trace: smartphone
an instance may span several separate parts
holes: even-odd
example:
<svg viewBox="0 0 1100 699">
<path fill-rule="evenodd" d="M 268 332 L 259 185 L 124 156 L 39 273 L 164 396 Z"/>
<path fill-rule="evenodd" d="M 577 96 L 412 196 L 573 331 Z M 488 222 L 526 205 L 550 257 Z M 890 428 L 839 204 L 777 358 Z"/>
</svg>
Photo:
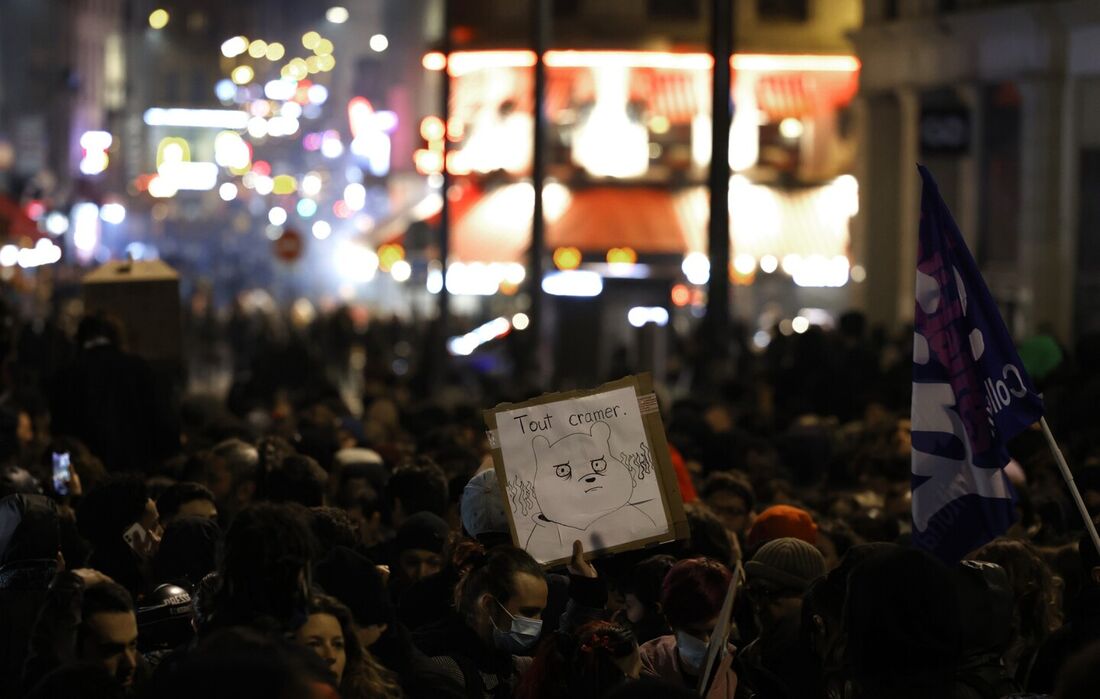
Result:
<svg viewBox="0 0 1100 699">
<path fill-rule="evenodd" d="M 62 496 L 69 495 L 72 476 L 71 469 L 71 460 L 69 452 L 54 452 L 52 455 L 53 471 L 52 476 L 53 489 L 57 494 Z"/>
<path fill-rule="evenodd" d="M 144 554 L 147 539 L 149 535 L 147 531 L 139 522 L 135 522 L 126 529 L 123 534 L 124 541 L 137 553 Z"/>
</svg>

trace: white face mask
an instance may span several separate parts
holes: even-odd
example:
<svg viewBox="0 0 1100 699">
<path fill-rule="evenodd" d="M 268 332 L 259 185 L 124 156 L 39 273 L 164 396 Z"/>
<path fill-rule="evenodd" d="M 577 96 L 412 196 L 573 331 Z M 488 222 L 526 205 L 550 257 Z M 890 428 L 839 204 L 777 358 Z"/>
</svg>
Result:
<svg viewBox="0 0 1100 699">
<path fill-rule="evenodd" d="M 523 653 L 531 649 L 538 640 L 542 629 L 542 620 L 528 618 L 521 616 L 514 616 L 498 601 L 494 599 L 496 603 L 511 619 L 510 629 L 506 631 L 499 629 L 493 621 L 493 638 L 495 646 L 499 649 L 514 654 Z"/>
<path fill-rule="evenodd" d="M 675 635 L 678 653 L 682 662 L 688 669 L 697 671 L 702 669 L 706 656 L 708 644 L 700 639 L 688 633 L 681 631 L 676 631 Z"/>
</svg>

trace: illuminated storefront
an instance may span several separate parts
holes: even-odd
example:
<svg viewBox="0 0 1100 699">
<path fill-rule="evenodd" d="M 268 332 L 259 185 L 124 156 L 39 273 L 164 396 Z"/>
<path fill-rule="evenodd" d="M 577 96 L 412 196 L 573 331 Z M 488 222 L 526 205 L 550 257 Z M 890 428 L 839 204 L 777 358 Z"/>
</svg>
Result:
<svg viewBox="0 0 1100 699">
<path fill-rule="evenodd" d="M 546 53 L 547 183 L 543 193 L 547 254 L 560 271 L 593 271 L 604 277 L 652 277 L 702 286 L 710 269 L 704 254 L 709 211 L 705 179 L 710 157 L 710 86 L 713 57 L 704 53 L 555 50 Z M 738 54 L 732 60 L 734 113 L 730 141 L 731 275 L 738 284 L 752 285 L 758 275 L 785 275 L 800 287 L 840 287 L 863 274 L 850 268 L 848 223 L 858 208 L 858 184 L 849 173 L 854 148 L 846 110 L 858 89 L 860 63 L 852 56 Z M 457 279 L 472 278 L 470 289 L 455 281 L 454 292 L 487 295 L 509 290 L 515 264 L 523 262 L 530 244 L 534 192 L 529 180 L 533 149 L 533 51 L 466 51 L 425 55 L 422 63 L 428 71 L 447 73 L 451 81 L 449 115 L 428 116 L 421 124 L 422 147 L 413 158 L 421 174 L 438 176 L 443 166 L 443 139 L 447 139 L 447 166 L 452 179 L 450 260 Z M 438 211 L 438 196 L 425 213 Z"/>
</svg>

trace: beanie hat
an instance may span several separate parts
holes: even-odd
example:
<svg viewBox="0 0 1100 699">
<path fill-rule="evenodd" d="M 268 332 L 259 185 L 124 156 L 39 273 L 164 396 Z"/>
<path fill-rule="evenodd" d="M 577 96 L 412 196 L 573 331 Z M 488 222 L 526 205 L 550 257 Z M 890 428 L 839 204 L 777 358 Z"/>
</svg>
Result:
<svg viewBox="0 0 1100 699">
<path fill-rule="evenodd" d="M 449 527 L 443 519 L 433 513 L 427 512 L 419 512 L 406 519 L 398 529 L 395 540 L 397 553 L 412 549 L 420 549 L 430 551 L 438 554 L 442 552 L 449 533 Z"/>
<path fill-rule="evenodd" d="M 812 545 L 816 544 L 817 527 L 809 513 L 802 509 L 787 505 L 776 505 L 766 509 L 757 516 L 746 538 L 746 548 L 752 549 L 771 540 L 787 537 L 797 538 Z"/>
<path fill-rule="evenodd" d="M 484 534 L 510 534 L 503 494 L 495 470 L 490 468 L 475 475 L 466 485 L 463 492 L 460 505 L 462 523 L 464 528 L 469 535 L 476 538 Z"/>
<path fill-rule="evenodd" d="M 762 580 L 786 589 L 803 591 L 816 579 L 826 574 L 826 565 L 823 555 L 813 546 L 797 538 L 786 537 L 767 542 L 745 566 L 746 574 L 749 580 Z"/>
</svg>

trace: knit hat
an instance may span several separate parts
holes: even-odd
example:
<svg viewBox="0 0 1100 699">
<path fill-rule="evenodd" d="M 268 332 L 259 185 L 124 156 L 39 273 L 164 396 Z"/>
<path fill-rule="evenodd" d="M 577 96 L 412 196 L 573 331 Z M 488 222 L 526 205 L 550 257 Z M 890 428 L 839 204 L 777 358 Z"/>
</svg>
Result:
<svg viewBox="0 0 1100 699">
<path fill-rule="evenodd" d="M 812 545 L 816 544 L 817 527 L 809 513 L 799 508 L 787 505 L 776 505 L 766 509 L 757 516 L 746 538 L 745 547 L 750 550 L 760 545 L 779 538 L 790 537 L 800 539 Z"/>
<path fill-rule="evenodd" d="M 803 591 L 816 579 L 826 574 L 826 565 L 823 555 L 813 546 L 797 538 L 786 537 L 771 541 L 762 546 L 745 566 L 746 574 L 749 581 L 762 580 L 785 589 Z"/>
<path fill-rule="evenodd" d="M 395 540 L 396 552 L 401 552 L 412 549 L 418 549 L 430 551 L 438 554 L 442 552 L 449 533 L 449 527 L 443 519 L 433 513 L 427 512 L 419 512 L 406 519 L 398 529 Z"/>
<path fill-rule="evenodd" d="M 460 504 L 462 524 L 468 534 L 476 538 L 484 534 L 510 534 L 504 499 L 495 470 L 490 468 L 475 475 L 465 486 Z"/>
</svg>

